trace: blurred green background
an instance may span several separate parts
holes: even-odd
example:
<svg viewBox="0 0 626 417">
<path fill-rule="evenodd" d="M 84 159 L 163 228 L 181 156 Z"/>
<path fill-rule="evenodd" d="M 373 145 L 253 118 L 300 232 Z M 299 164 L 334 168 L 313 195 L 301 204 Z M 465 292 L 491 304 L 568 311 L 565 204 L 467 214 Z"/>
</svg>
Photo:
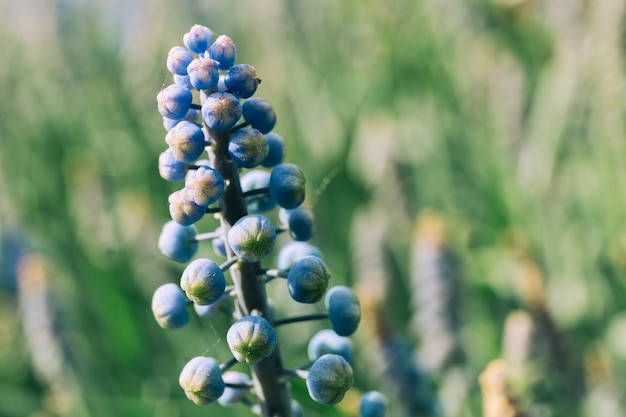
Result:
<svg viewBox="0 0 626 417">
<path fill-rule="evenodd" d="M 626 379 L 626 218 L 625 52 L 624 3 L 618 0 L 450 0 L 242 1 L 3 0 L 0 4 L 0 350 L 0 416 L 149 416 L 252 415 L 245 407 L 194 406 L 177 385 L 178 372 L 190 357 L 205 354 L 227 360 L 226 319 L 195 320 L 177 332 L 160 330 L 151 316 L 150 298 L 157 285 L 177 279 L 183 267 L 162 257 L 155 245 L 161 227 L 168 219 L 167 196 L 179 186 L 167 183 L 158 176 L 157 156 L 167 146 L 155 96 L 172 79 L 165 67 L 166 52 L 197 22 L 234 38 L 239 62 L 254 65 L 263 81 L 256 95 L 271 100 L 278 116 L 276 131 L 287 140 L 287 161 L 301 165 L 308 176 L 308 205 L 316 215 L 316 245 L 322 249 L 335 283 L 354 285 L 362 297 L 364 321 L 355 339 L 355 390 L 336 408 L 314 405 L 300 380 L 292 389 L 308 415 L 356 415 L 355 398 L 361 390 L 378 389 L 391 397 L 393 416 L 497 416 L 488 412 L 490 402 L 505 399 L 501 416 L 517 415 L 520 408 L 535 416 L 623 416 Z M 322 323 L 281 328 L 285 363 L 294 367 L 306 361 L 306 340 Z M 282 316 L 302 310 L 287 300 L 278 282 L 269 288 Z M 483 370 L 498 357 L 508 365 L 504 379 L 489 380 Z M 206 232 L 214 225 L 209 218 L 200 223 Z M 209 244 L 199 254 L 215 257 Z"/>
</svg>

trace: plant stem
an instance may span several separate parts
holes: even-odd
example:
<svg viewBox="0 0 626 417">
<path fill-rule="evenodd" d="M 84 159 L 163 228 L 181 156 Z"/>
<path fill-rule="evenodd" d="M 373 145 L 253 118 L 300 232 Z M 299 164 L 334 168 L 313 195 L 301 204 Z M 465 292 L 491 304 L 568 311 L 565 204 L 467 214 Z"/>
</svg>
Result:
<svg viewBox="0 0 626 417">
<path fill-rule="evenodd" d="M 325 319 L 329 318 L 328 313 L 314 313 L 312 314 L 290 317 L 273 321 L 272 324 L 275 327 L 286 324 L 317 320 Z"/>
<path fill-rule="evenodd" d="M 212 167 L 221 173 L 227 185 L 219 202 L 222 209 L 220 221 L 223 233 L 227 235 L 231 226 L 242 217 L 248 214 L 245 200 L 240 187 L 238 168 L 233 163 L 228 154 L 229 132 L 212 130 L 205 124 L 204 129 L 206 138 L 212 140 L 212 145 L 208 150 L 209 158 Z M 273 354 L 252 366 L 252 377 L 256 393 L 259 400 L 263 417 L 291 417 L 291 398 L 288 384 L 279 376 L 283 366 L 278 345 Z M 263 281 L 257 277 L 256 271 L 260 269 L 259 263 L 236 262 L 230 269 L 230 274 L 237 293 L 235 306 L 237 313 L 242 316 L 249 315 L 253 310 L 257 310 L 265 317 L 269 317 L 269 313 L 266 290 Z M 236 257 L 229 245 L 225 242 L 227 254 L 229 260 Z M 207 94 L 203 93 L 201 98 L 204 103 Z"/>
</svg>

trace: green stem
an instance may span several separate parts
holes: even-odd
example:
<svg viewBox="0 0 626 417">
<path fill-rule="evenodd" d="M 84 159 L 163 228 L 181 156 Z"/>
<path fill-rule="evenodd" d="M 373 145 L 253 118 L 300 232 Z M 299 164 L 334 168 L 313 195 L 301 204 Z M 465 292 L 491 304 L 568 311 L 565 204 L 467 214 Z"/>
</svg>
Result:
<svg viewBox="0 0 626 417">
<path fill-rule="evenodd" d="M 233 366 L 238 363 L 236 359 L 233 357 L 231 357 L 231 358 L 222 364 L 220 366 L 220 371 L 223 372 L 232 367 Z"/>
<path fill-rule="evenodd" d="M 269 193 L 269 187 L 264 187 L 262 188 L 255 189 L 248 191 L 244 192 L 241 194 L 245 197 L 247 197 L 257 195 L 265 194 Z"/>
<path fill-rule="evenodd" d="M 228 155 L 229 132 L 212 130 L 205 124 L 204 129 L 206 138 L 211 140 L 213 145 L 209 151 L 209 159 L 212 167 L 221 173 L 227 185 L 219 202 L 222 209 L 220 220 L 223 234 L 227 235 L 230 228 L 236 221 L 248 214 L 245 199 L 242 194 L 239 178 L 239 171 Z M 262 417 L 292 417 L 291 398 L 288 383 L 279 377 L 283 366 L 279 346 L 277 346 L 273 354 L 252 366 L 252 377 L 256 394 L 259 400 Z M 236 312 L 242 316 L 250 315 L 253 310 L 258 310 L 262 316 L 269 317 L 269 312 L 266 290 L 263 282 L 255 273 L 261 268 L 258 262 L 254 263 L 236 262 L 230 269 L 230 273 L 237 295 L 235 306 Z M 227 242 L 225 243 L 226 252 L 229 260 L 236 257 Z M 207 94 L 203 92 L 201 98 L 204 103 Z"/>
<path fill-rule="evenodd" d="M 273 321 L 272 324 L 275 327 L 286 324 L 297 323 L 301 322 L 318 320 L 325 319 L 329 317 L 328 313 L 315 313 L 311 314 L 286 318 Z"/>
</svg>

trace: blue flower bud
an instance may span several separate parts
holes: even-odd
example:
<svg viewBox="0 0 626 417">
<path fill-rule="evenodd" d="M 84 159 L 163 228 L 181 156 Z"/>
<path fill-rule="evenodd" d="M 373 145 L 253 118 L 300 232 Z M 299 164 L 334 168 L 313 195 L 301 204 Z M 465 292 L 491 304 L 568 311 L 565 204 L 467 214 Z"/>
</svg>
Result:
<svg viewBox="0 0 626 417">
<path fill-rule="evenodd" d="M 370 391 L 363 394 L 360 399 L 359 408 L 361 417 L 384 417 L 387 413 L 388 405 L 388 401 L 386 397 L 379 392 L 375 391 Z"/>
<path fill-rule="evenodd" d="M 279 206 L 288 209 L 292 209 L 300 205 L 305 200 L 305 190 L 306 178 L 301 168 L 294 164 L 286 163 L 275 166 L 270 177 L 270 193 Z"/>
<path fill-rule="evenodd" d="M 162 178 L 168 181 L 175 182 L 182 181 L 185 177 L 185 172 L 186 164 L 178 160 L 175 156 L 172 150 L 169 148 L 163 152 L 159 155 L 158 162 L 159 173 Z"/>
<path fill-rule="evenodd" d="M 341 336 L 349 336 L 355 332 L 359 324 L 361 316 L 360 304 L 356 293 L 351 289 L 345 286 L 335 286 L 330 289 L 327 294 L 325 300 L 325 305 L 328 311 L 329 316 L 329 320 L 334 331 Z"/>
<path fill-rule="evenodd" d="M 269 168 L 273 167 L 283 162 L 285 155 L 285 144 L 283 138 L 279 135 L 275 133 L 271 132 L 264 135 L 269 149 L 268 154 L 264 160 L 261 165 L 264 167 Z"/>
<path fill-rule="evenodd" d="M 270 220 L 261 215 L 254 214 L 244 216 L 240 219 L 230 228 L 227 238 L 230 245 L 234 253 L 244 262 L 257 262 L 269 253 L 274 247 L 276 240 L 276 232 L 274 227 Z"/>
<path fill-rule="evenodd" d="M 219 63 L 219 70 L 226 70 L 233 66 L 236 60 L 236 48 L 234 43 L 231 38 L 225 35 L 220 35 L 210 47 L 208 51 L 211 58 L 215 60 Z"/>
<path fill-rule="evenodd" d="M 192 26 L 188 33 L 184 34 L 183 39 L 184 45 L 192 51 L 198 54 L 202 54 L 208 49 L 211 42 L 213 36 L 213 32 L 207 26 L 197 25 Z"/>
<path fill-rule="evenodd" d="M 192 60 L 187 69 L 190 83 L 196 90 L 205 90 L 213 88 L 217 85 L 219 78 L 218 62 L 209 58 L 197 58 Z"/>
<path fill-rule="evenodd" d="M 331 353 L 342 356 L 350 364 L 352 360 L 352 343 L 349 338 L 340 336 L 332 330 L 328 329 L 324 329 L 314 335 L 309 342 L 307 349 L 308 356 L 311 361 L 315 361 L 320 357 L 326 354 Z"/>
<path fill-rule="evenodd" d="M 193 59 L 193 55 L 185 48 L 179 46 L 175 46 L 169 51 L 166 63 L 168 70 L 174 74 L 181 75 L 187 75 L 187 67 Z"/>
<path fill-rule="evenodd" d="M 186 88 L 176 84 L 172 84 L 159 92 L 157 95 L 158 110 L 163 117 L 178 120 L 184 118 L 190 108 L 192 100 L 192 92 Z"/>
<path fill-rule="evenodd" d="M 201 258 L 193 261 L 184 270 L 181 278 L 180 285 L 186 296 L 196 304 L 201 305 L 207 305 L 216 302 L 224 293 L 226 284 L 224 276 L 219 266 L 214 262 L 208 259 Z"/>
<path fill-rule="evenodd" d="M 269 149 L 264 137 L 259 131 L 253 128 L 244 127 L 238 130 L 232 135 L 228 147 L 228 152 L 234 163 L 238 166 L 244 168 L 253 168 L 259 165 L 266 157 Z"/>
<path fill-rule="evenodd" d="M 240 177 L 241 191 L 245 192 L 269 187 L 270 173 L 262 170 L 250 170 Z M 269 211 L 276 207 L 276 203 L 268 191 L 267 193 L 252 195 L 246 197 L 247 210 L 250 212 L 264 212 Z"/>
<path fill-rule="evenodd" d="M 253 66 L 246 64 L 241 64 L 231 67 L 225 75 L 224 82 L 228 90 L 228 91 L 242 98 L 249 98 L 255 93 L 260 80 L 257 76 L 255 68 Z"/>
<path fill-rule="evenodd" d="M 279 251 L 277 259 L 277 268 L 281 270 L 287 270 L 298 260 L 306 256 L 315 256 L 322 259 L 322 254 L 319 249 L 308 243 L 295 241 L 285 244 Z"/>
<path fill-rule="evenodd" d="M 283 224 L 284 224 L 288 227 L 292 238 L 297 241 L 305 241 L 310 240 L 313 236 L 314 226 L 313 215 L 311 211 L 300 206 L 289 210 L 281 208 L 279 211 L 279 218 Z"/>
<path fill-rule="evenodd" d="M 212 243 L 213 249 L 216 255 L 224 257 L 227 257 L 227 254 L 224 239 L 225 238 L 219 237 L 212 239 Z M 222 236 L 223 236 L 221 227 L 217 227 L 214 232 L 218 233 Z"/>
<path fill-rule="evenodd" d="M 196 171 L 194 175 L 189 176 L 186 180 L 185 186 L 188 190 L 189 194 L 197 205 L 203 206 L 207 206 L 218 200 L 223 194 L 225 183 L 221 173 L 213 168 L 200 166 Z"/>
<path fill-rule="evenodd" d="M 183 120 L 174 126 L 166 135 L 165 140 L 174 153 L 178 160 L 189 163 L 199 159 L 205 148 L 205 139 L 203 131 L 198 126 L 193 123 Z"/>
<path fill-rule="evenodd" d="M 200 220 L 204 215 L 206 211 L 206 206 L 201 206 L 196 204 L 186 188 L 174 192 L 168 197 L 170 214 L 173 220 L 183 226 L 189 226 Z"/>
<path fill-rule="evenodd" d="M 249 364 L 255 364 L 273 353 L 277 344 L 277 336 L 271 324 L 265 319 L 259 316 L 245 316 L 234 323 L 229 329 L 227 333 L 227 342 L 232 353 L 237 361 Z"/>
<path fill-rule="evenodd" d="M 251 388 L 235 388 L 226 386 L 223 394 L 218 398 L 218 403 L 224 406 L 228 406 L 236 404 L 243 400 L 249 392 Z M 249 376 L 241 372 L 233 371 L 228 371 L 223 374 L 223 379 L 226 384 L 236 384 L 243 385 L 248 384 L 252 381 Z"/>
<path fill-rule="evenodd" d="M 184 326 L 188 323 L 189 319 L 188 313 L 186 309 L 186 299 L 183 293 L 179 287 L 172 283 L 167 283 L 157 288 L 153 295 L 151 307 L 154 316 L 158 324 L 163 328 L 176 329 Z"/>
<path fill-rule="evenodd" d="M 252 126 L 264 134 L 268 133 L 275 127 L 277 120 L 276 115 L 271 105 L 268 100 L 261 98 L 250 98 L 243 103 L 242 108 L 242 114 L 245 120 Z"/>
<path fill-rule="evenodd" d="M 314 303 L 320 300 L 325 294 L 331 275 L 325 263 L 319 258 L 315 256 L 307 256 L 297 261 L 290 269 L 287 280 L 288 288 L 291 297 L 296 301 L 302 303 Z"/>
<path fill-rule="evenodd" d="M 303 412 L 302 408 L 298 402 L 292 399 L 291 401 L 291 405 L 292 417 L 303 417 Z"/>
<path fill-rule="evenodd" d="M 204 120 L 208 127 L 215 130 L 222 131 L 231 129 L 237 122 L 240 118 L 242 113 L 242 109 L 237 97 L 229 93 L 216 92 L 208 96 L 203 104 L 201 109 Z"/>
<path fill-rule="evenodd" d="M 183 389 L 187 397 L 197 405 L 204 405 L 212 403 L 220 397 L 224 392 L 225 386 L 219 364 L 215 359 L 206 357 L 199 356 L 192 359 L 184 366 L 179 377 L 179 384 Z"/>
<path fill-rule="evenodd" d="M 344 398 L 345 394 L 353 385 L 353 372 L 351 366 L 342 356 L 334 354 L 327 354 L 322 356 L 314 362 L 310 369 L 306 380 L 306 384 L 310 397 L 318 403 L 331 405 L 339 402 Z"/>
<path fill-rule="evenodd" d="M 183 263 L 188 261 L 194 256 L 198 249 L 198 243 L 195 239 L 198 230 L 193 226 L 183 226 L 172 220 L 164 224 L 158 240 L 158 248 L 164 255 L 176 261 Z"/>
</svg>

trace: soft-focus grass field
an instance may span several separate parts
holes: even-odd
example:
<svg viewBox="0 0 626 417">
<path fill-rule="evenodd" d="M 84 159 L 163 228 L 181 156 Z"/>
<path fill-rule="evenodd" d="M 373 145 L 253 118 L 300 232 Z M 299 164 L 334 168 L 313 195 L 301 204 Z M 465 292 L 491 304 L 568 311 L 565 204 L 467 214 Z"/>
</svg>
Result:
<svg viewBox="0 0 626 417">
<path fill-rule="evenodd" d="M 624 3 L 619 0 L 527 0 L 181 1 L 3 0 L 0 11 L 0 416 L 251 416 L 245 407 L 196 406 L 186 399 L 176 380 L 187 359 L 204 353 L 226 360 L 225 320 L 194 321 L 183 330 L 165 331 L 156 326 L 150 310 L 150 295 L 159 284 L 176 280 L 183 267 L 162 257 L 155 245 L 161 226 L 168 218 L 167 195 L 178 187 L 159 178 L 156 159 L 166 145 L 155 96 L 171 79 L 164 65 L 167 52 L 195 22 L 231 36 L 237 45 L 238 62 L 254 65 L 263 81 L 256 95 L 271 100 L 279 119 L 275 130 L 287 140 L 287 161 L 301 165 L 308 176 L 308 204 L 317 216 L 314 244 L 321 248 L 336 284 L 353 284 L 362 297 L 364 320 L 355 337 L 356 388 L 337 409 L 313 404 L 300 381 L 292 389 L 308 415 L 355 415 L 355 394 L 374 387 L 392 397 L 392 416 L 512 416 L 520 408 L 532 416 L 626 416 L 626 137 L 624 129 L 626 102 Z M 279 334 L 288 367 L 306 361 L 306 338 L 323 324 L 284 327 Z M 270 289 L 282 315 L 298 311 L 277 283 Z M 505 381 L 494 371 L 498 357 L 507 364 Z M 504 410 L 488 411 L 504 397 Z M 209 243 L 199 254 L 214 256 Z M 215 224 L 202 220 L 206 232 Z"/>
</svg>

